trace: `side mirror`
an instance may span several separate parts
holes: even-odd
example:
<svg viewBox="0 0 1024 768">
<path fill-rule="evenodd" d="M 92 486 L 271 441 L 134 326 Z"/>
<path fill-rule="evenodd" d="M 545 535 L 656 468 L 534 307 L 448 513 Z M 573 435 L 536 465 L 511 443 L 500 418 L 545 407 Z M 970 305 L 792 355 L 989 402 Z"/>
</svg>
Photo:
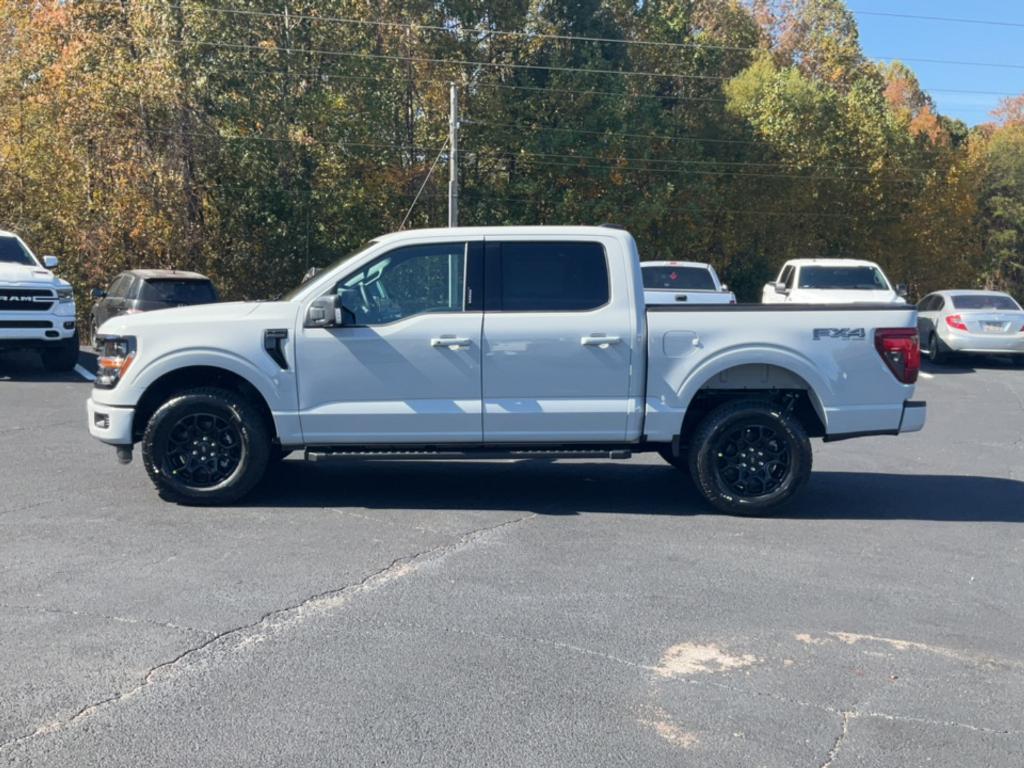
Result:
<svg viewBox="0 0 1024 768">
<path fill-rule="evenodd" d="M 318 298 L 312 303 L 307 311 L 304 326 L 308 328 L 329 328 L 343 326 L 343 311 L 339 294 L 332 293 Z"/>
<path fill-rule="evenodd" d="M 100 288 L 94 288 L 91 292 L 92 298 L 97 300 L 105 298 L 108 292 Z"/>
<path fill-rule="evenodd" d="M 908 295 L 908 285 L 901 283 L 896 285 L 896 293 L 900 298 L 907 299 Z"/>
<path fill-rule="evenodd" d="M 42 262 L 45 269 L 52 270 L 58 265 L 59 261 L 57 257 L 53 255 L 44 255 L 42 258 Z"/>
<path fill-rule="evenodd" d="M 779 294 L 784 294 L 782 295 L 788 294 L 789 291 L 784 282 L 776 282 L 774 285 L 775 292 Z"/>
</svg>

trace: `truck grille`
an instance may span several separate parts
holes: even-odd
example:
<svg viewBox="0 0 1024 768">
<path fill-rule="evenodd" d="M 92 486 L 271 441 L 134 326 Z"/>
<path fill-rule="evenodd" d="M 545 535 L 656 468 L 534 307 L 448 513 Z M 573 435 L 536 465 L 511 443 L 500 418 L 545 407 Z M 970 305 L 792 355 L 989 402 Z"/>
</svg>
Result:
<svg viewBox="0 0 1024 768">
<path fill-rule="evenodd" d="M 17 311 L 21 312 L 36 311 L 46 311 L 50 310 L 56 298 L 51 290 L 43 289 L 0 288 L 0 312 L 7 311 Z"/>
</svg>

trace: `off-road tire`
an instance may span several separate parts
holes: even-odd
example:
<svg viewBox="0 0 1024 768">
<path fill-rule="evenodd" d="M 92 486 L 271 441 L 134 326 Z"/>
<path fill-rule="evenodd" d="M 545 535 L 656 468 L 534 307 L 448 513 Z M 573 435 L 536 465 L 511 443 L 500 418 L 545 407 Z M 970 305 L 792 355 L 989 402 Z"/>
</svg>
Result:
<svg viewBox="0 0 1024 768">
<path fill-rule="evenodd" d="M 713 410 L 699 423 L 692 436 L 688 458 L 690 472 L 695 484 L 708 503 L 722 512 L 740 515 L 755 515 L 768 513 L 791 499 L 807 481 L 812 468 L 812 451 L 806 432 L 797 418 L 778 404 L 762 400 L 742 400 L 724 404 Z M 736 463 L 752 461 L 751 471 L 770 474 L 777 471 L 779 476 L 745 482 L 732 476 Z M 747 430 L 768 441 L 760 452 L 747 441 Z M 772 439 L 785 449 L 776 454 L 769 449 Z M 766 490 L 762 493 L 753 492 L 758 483 Z M 784 472 L 779 456 L 786 455 Z M 727 449 L 735 444 L 740 446 L 734 453 Z M 737 485 L 747 485 L 746 492 L 737 489 Z M 731 438 L 740 435 L 739 443 Z"/>
<path fill-rule="evenodd" d="M 146 426 L 142 441 L 143 463 L 160 496 L 166 500 L 188 505 L 229 505 L 245 497 L 263 479 L 272 447 L 271 438 L 263 417 L 250 401 L 239 393 L 218 388 L 197 388 L 176 393 L 155 411 Z M 204 484 L 197 479 L 204 470 L 181 465 L 183 447 L 190 439 L 199 451 L 209 451 L 196 456 L 197 461 L 204 456 L 220 455 L 207 475 L 212 481 Z M 223 426 L 218 437 L 205 442 L 199 438 L 217 432 L 215 424 Z"/>
</svg>

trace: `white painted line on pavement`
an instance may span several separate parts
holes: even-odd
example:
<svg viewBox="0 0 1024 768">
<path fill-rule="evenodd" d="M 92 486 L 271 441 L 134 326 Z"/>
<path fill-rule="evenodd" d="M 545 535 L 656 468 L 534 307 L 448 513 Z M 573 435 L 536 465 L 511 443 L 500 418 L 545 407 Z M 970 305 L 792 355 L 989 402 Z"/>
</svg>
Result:
<svg viewBox="0 0 1024 768">
<path fill-rule="evenodd" d="M 95 381 L 95 375 L 90 372 L 80 364 L 75 364 L 74 371 L 85 380 L 91 382 Z"/>
<path fill-rule="evenodd" d="M 919 375 L 921 378 L 928 379 L 932 379 L 934 378 L 934 374 L 928 373 L 923 371 L 919 371 Z"/>
</svg>

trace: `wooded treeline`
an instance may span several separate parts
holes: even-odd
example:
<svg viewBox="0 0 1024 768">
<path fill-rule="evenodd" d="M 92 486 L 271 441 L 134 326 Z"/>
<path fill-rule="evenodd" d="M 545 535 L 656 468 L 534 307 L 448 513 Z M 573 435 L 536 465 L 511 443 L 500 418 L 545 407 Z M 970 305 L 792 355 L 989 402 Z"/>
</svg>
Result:
<svg viewBox="0 0 1024 768">
<path fill-rule="evenodd" d="M 326 264 L 373 236 L 399 227 L 435 159 L 441 157 L 406 226 L 443 226 L 446 220 L 448 82 L 461 87 L 461 224 L 616 222 L 636 234 L 644 257 L 711 260 L 743 299 L 752 300 L 786 257 L 845 256 L 875 259 L 917 295 L 936 288 L 987 286 L 1023 293 L 1024 277 L 1024 101 L 1010 99 L 992 123 L 972 129 L 939 114 L 907 66 L 869 62 L 861 52 L 855 20 L 841 0 L 78 0 L 32 2 L 0 0 L 0 227 L 18 231 L 37 252 L 61 256 L 63 273 L 83 293 L 125 267 L 185 267 L 211 274 L 227 298 L 269 298 L 293 286 L 308 267 Z"/>
</svg>

